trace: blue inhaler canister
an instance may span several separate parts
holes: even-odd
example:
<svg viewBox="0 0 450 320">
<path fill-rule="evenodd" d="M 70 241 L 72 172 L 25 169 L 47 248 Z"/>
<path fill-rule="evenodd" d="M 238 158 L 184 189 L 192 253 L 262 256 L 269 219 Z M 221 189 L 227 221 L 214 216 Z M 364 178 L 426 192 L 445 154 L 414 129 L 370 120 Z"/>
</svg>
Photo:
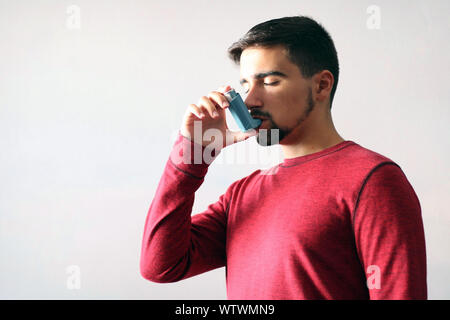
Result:
<svg viewBox="0 0 450 320">
<path fill-rule="evenodd" d="M 230 89 L 230 90 L 224 93 L 224 95 L 227 99 L 229 103 L 229 109 L 232 115 L 239 127 L 241 131 L 245 132 L 251 129 L 254 129 L 260 126 L 262 121 L 260 119 L 256 119 L 252 118 L 248 110 L 239 93 L 237 93 L 234 89 Z"/>
</svg>

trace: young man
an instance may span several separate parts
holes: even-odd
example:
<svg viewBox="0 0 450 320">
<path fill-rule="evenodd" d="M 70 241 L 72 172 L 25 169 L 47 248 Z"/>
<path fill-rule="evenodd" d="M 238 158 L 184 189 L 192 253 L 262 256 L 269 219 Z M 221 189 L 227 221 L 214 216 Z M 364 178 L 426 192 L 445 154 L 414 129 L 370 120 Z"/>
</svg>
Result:
<svg viewBox="0 0 450 320">
<path fill-rule="evenodd" d="M 141 273 L 144 278 L 156 282 L 175 282 L 220 267 L 226 266 L 227 295 L 229 299 L 427 299 L 425 240 L 419 200 L 401 168 L 388 158 L 341 137 L 334 127 L 330 111 L 338 80 L 339 69 L 337 55 L 332 39 L 322 26 L 308 17 L 297 16 L 271 20 L 255 26 L 229 49 L 230 58 L 240 64 L 241 82 L 248 94 L 245 102 L 252 115 L 263 120 L 261 126 L 251 133 L 231 132 L 227 128 L 225 113 L 227 101 L 223 94 L 227 87 L 212 92 L 187 108 L 179 135 L 165 168 L 146 220 L 141 255 Z M 280 143 L 286 159 L 275 167 L 275 174 L 264 174 L 259 170 L 233 183 L 222 196 L 202 213 L 191 216 L 195 192 L 203 182 L 210 162 L 194 163 L 194 148 L 206 149 L 211 141 L 202 134 L 211 128 L 223 133 L 223 147 L 255 135 L 261 145 Z M 262 129 L 273 129 L 262 144 Z M 201 122 L 203 132 L 195 134 L 195 121 Z"/>
</svg>

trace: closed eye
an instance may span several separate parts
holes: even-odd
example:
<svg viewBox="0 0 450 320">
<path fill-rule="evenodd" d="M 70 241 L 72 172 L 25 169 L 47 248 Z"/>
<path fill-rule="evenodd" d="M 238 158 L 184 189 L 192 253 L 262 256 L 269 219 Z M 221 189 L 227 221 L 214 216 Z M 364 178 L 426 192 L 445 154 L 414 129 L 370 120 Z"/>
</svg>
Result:
<svg viewBox="0 0 450 320">
<path fill-rule="evenodd" d="M 277 85 L 280 81 L 272 81 L 274 82 L 267 83 L 263 83 L 264 85 L 269 86 L 273 86 Z M 247 94 L 249 90 L 248 89 L 243 92 L 246 94 Z"/>
</svg>

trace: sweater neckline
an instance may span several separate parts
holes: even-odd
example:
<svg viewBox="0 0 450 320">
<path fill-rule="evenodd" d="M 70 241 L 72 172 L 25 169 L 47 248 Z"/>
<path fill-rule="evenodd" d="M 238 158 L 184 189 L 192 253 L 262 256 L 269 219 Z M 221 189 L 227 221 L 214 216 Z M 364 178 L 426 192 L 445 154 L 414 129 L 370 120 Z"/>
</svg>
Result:
<svg viewBox="0 0 450 320">
<path fill-rule="evenodd" d="M 333 146 L 329 147 L 317 152 L 302 156 L 299 156 L 294 158 L 290 158 L 284 159 L 282 163 L 279 165 L 282 167 L 289 167 L 297 165 L 316 159 L 334 152 L 336 152 L 351 145 L 357 144 L 354 141 L 350 140 L 346 140 L 344 141 L 339 143 Z"/>
</svg>

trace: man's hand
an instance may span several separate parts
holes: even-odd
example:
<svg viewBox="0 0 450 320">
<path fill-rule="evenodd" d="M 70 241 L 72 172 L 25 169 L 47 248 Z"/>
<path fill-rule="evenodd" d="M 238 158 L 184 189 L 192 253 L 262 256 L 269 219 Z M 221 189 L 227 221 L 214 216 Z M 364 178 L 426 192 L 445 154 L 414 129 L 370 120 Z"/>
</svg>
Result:
<svg viewBox="0 0 450 320">
<path fill-rule="evenodd" d="M 208 129 L 218 129 L 222 134 L 222 141 L 217 141 L 221 148 L 245 140 L 250 137 L 256 135 L 256 131 L 254 130 L 244 133 L 240 131 L 230 131 L 227 127 L 225 109 L 230 106 L 227 99 L 223 94 L 229 90 L 231 86 L 221 86 L 218 90 L 210 92 L 208 96 L 204 96 L 200 98 L 197 104 L 190 104 L 187 109 L 184 115 L 180 132 L 185 137 L 196 143 L 206 146 L 211 143 L 211 140 L 205 139 L 204 134 Z M 201 132 L 195 133 L 194 135 L 194 121 L 201 121 Z"/>
</svg>

